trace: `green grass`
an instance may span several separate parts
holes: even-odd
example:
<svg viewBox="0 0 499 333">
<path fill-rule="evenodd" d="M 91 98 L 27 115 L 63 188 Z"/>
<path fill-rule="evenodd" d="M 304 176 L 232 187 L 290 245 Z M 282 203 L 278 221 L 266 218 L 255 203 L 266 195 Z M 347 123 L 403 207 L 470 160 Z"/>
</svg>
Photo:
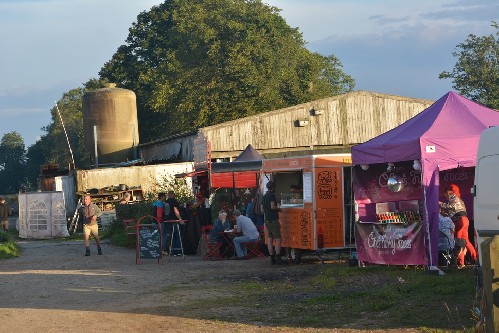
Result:
<svg viewBox="0 0 499 333">
<path fill-rule="evenodd" d="M 0 259 L 6 259 L 10 258 L 17 257 L 20 255 L 20 250 L 18 246 L 15 242 L 17 232 L 11 231 L 4 231 L 0 230 Z"/>
<path fill-rule="evenodd" d="M 275 325 L 293 327 L 328 328 L 373 330 L 415 328 L 423 332 L 473 332 L 472 328 L 475 323 L 472 312 L 475 295 L 475 277 L 472 269 L 458 270 L 449 269 L 444 276 L 429 275 L 422 267 L 408 269 L 396 266 L 347 267 L 344 261 L 325 265 L 305 264 L 269 271 L 264 269 L 258 274 L 253 273 L 249 282 L 246 277 L 227 276 L 227 282 L 222 278 L 218 281 L 224 288 L 225 296 L 215 288 L 197 283 L 184 287 L 196 290 L 209 288 L 212 292 L 185 304 L 174 309 L 188 316 L 231 321 L 234 313 L 244 313 L 244 318 L 238 319 L 248 323 L 261 322 L 267 325 Z M 201 304 L 211 304 L 202 314 L 194 311 Z M 176 293 L 182 294 L 180 289 L 169 293 L 168 297 L 175 297 Z"/>
</svg>

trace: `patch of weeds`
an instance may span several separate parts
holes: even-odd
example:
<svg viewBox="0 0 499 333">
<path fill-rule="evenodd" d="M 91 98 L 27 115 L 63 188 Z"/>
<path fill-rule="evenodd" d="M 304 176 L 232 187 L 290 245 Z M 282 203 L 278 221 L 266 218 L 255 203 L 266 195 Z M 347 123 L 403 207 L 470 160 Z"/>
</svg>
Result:
<svg viewBox="0 0 499 333">
<path fill-rule="evenodd" d="M 256 282 L 243 282 L 245 283 L 241 283 L 240 288 L 243 290 L 247 291 L 260 292 L 264 292 L 266 288 L 263 285 L 262 287 L 262 283 Z"/>
<path fill-rule="evenodd" d="M 2 259 L 6 259 L 10 258 L 17 257 L 20 255 L 20 249 L 16 243 L 12 241 L 8 241 L 6 242 L 0 242 L 0 258 Z"/>
<path fill-rule="evenodd" d="M 316 286 L 320 286 L 322 288 L 326 289 L 330 289 L 335 287 L 337 283 L 336 278 L 332 276 L 332 271 L 333 270 L 329 269 L 324 272 L 312 277 L 312 284 Z"/>
</svg>

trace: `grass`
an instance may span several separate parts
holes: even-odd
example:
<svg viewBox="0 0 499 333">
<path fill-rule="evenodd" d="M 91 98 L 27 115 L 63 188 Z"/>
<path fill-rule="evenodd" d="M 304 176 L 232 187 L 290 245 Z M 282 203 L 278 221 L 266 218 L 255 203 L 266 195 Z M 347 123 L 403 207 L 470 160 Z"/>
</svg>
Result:
<svg viewBox="0 0 499 333">
<path fill-rule="evenodd" d="M 345 261 L 327 265 L 305 264 L 272 270 L 263 270 L 249 280 L 247 276 L 228 275 L 218 280 L 217 285 L 224 285 L 224 293 L 218 291 L 210 285 L 210 294 L 204 295 L 194 301 L 176 305 L 175 311 L 179 311 L 188 316 L 228 321 L 232 321 L 235 313 L 244 313 L 243 322 L 250 323 L 260 322 L 266 325 L 275 325 L 291 327 L 307 327 L 319 329 L 330 328 L 372 330 L 415 328 L 423 332 L 473 332 L 474 321 L 472 312 L 476 291 L 474 269 L 456 270 L 448 269 L 446 275 L 440 276 L 429 275 L 423 268 L 406 269 L 396 266 L 347 267 Z M 192 309 L 199 308 L 200 304 L 211 304 L 208 310 L 205 305 L 203 313 L 196 313 Z M 198 283 L 184 287 L 192 289 L 208 287 Z M 177 292 L 181 297 L 181 289 L 168 292 L 168 297 L 174 298 Z"/>
<path fill-rule="evenodd" d="M 20 255 L 20 250 L 18 246 L 15 242 L 17 232 L 0 230 L 0 259 L 6 259 L 10 258 L 17 257 Z"/>
</svg>

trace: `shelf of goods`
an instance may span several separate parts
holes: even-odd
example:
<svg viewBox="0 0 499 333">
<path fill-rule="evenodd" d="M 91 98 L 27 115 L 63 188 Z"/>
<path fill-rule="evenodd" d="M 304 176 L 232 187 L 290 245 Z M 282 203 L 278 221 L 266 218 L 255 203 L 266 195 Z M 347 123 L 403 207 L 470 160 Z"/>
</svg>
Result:
<svg viewBox="0 0 499 333">
<path fill-rule="evenodd" d="M 131 188 L 125 191 L 116 191 L 102 192 L 94 194 L 87 194 L 91 196 L 91 201 L 99 207 L 103 211 L 115 210 L 116 203 L 124 197 L 126 193 L 130 193 L 132 195 L 131 202 L 139 202 L 143 200 L 143 193 L 141 188 Z"/>
</svg>

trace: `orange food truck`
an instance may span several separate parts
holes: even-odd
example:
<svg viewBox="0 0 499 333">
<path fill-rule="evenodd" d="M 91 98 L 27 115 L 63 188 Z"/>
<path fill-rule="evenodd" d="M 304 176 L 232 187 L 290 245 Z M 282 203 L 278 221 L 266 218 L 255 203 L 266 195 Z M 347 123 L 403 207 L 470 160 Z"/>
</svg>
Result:
<svg viewBox="0 0 499 333">
<path fill-rule="evenodd" d="M 351 179 L 351 154 L 331 154 L 329 155 L 315 155 L 263 160 L 262 168 L 261 187 L 263 194 L 267 190 L 266 185 L 269 180 L 275 181 L 275 194 L 280 208 L 279 219 L 281 225 L 282 247 L 288 248 L 288 255 L 294 263 L 299 263 L 304 252 L 315 252 L 323 262 L 320 255 L 324 250 L 354 247 L 352 224 L 353 206 Z"/>
</svg>

